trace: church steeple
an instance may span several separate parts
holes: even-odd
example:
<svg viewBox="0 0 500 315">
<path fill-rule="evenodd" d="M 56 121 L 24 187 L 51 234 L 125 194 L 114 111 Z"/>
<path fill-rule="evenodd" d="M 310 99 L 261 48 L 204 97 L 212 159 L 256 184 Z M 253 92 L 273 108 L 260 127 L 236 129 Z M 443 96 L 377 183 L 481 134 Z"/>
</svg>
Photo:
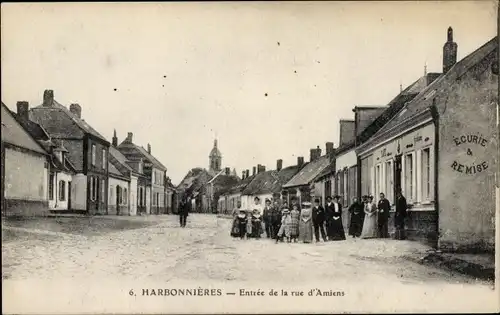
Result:
<svg viewBox="0 0 500 315">
<path fill-rule="evenodd" d="M 210 153 L 209 158 L 209 169 L 216 172 L 220 171 L 222 167 L 221 163 L 222 161 L 222 157 L 221 153 L 218 148 L 218 142 L 216 138 L 214 141 L 214 145 Z"/>
</svg>

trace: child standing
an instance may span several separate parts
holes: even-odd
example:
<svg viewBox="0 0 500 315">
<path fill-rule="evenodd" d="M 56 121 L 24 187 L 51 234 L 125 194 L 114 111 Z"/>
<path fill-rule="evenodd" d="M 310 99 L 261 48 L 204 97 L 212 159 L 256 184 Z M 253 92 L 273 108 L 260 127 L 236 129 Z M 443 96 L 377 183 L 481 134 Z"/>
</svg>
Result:
<svg viewBox="0 0 500 315">
<path fill-rule="evenodd" d="M 276 244 L 282 237 L 286 237 L 288 243 L 291 239 L 291 233 L 290 235 L 291 229 L 291 217 L 290 212 L 288 209 L 284 208 L 282 211 L 282 215 L 281 224 L 276 240 Z"/>
<path fill-rule="evenodd" d="M 240 210 L 237 216 L 238 227 L 239 231 L 239 237 L 242 239 L 244 239 L 246 232 L 247 228 L 247 215 L 245 210 Z"/>
<path fill-rule="evenodd" d="M 291 218 L 290 237 L 293 242 L 297 242 L 298 241 L 299 231 L 299 227 L 300 213 L 299 208 L 297 204 L 294 204 L 293 207 L 292 211 L 290 213 Z"/>
</svg>

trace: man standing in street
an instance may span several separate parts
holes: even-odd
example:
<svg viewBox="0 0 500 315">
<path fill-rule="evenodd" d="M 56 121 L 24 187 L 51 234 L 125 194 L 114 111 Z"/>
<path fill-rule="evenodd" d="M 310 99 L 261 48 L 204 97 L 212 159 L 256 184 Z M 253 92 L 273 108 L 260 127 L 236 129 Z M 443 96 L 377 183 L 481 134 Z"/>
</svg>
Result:
<svg viewBox="0 0 500 315">
<path fill-rule="evenodd" d="M 272 239 L 276 239 L 277 237 L 278 232 L 280 228 L 281 222 L 281 213 L 280 206 L 278 200 L 274 200 L 274 204 L 271 211 L 271 218 L 272 232 L 272 236 L 271 234 Z"/>
<path fill-rule="evenodd" d="M 325 219 L 325 212 L 324 208 L 320 205 L 320 203 L 319 199 L 315 199 L 314 206 L 312 210 L 312 217 L 313 223 L 316 242 L 319 242 L 319 235 L 321 231 L 321 236 L 324 242 L 326 242 L 326 234 L 324 225 Z"/>
<path fill-rule="evenodd" d="M 395 238 L 398 240 L 403 240 L 406 238 L 405 231 L 405 220 L 407 213 L 407 207 L 408 209 L 407 203 L 405 198 L 402 194 L 401 190 L 398 190 L 395 204 L 396 208 L 395 219 L 395 225 L 396 231 Z"/>
<path fill-rule="evenodd" d="M 189 209 L 189 200 L 183 199 L 181 202 L 179 210 L 180 224 L 181 227 L 185 227 L 186 225 L 187 217 L 189 212 L 188 207 Z"/>
<path fill-rule="evenodd" d="M 388 223 L 390 207 L 390 203 L 385 197 L 384 193 L 380 193 L 380 199 L 377 206 L 378 210 L 378 234 L 380 238 L 387 238 L 388 236 Z"/>
<path fill-rule="evenodd" d="M 263 218 L 265 229 L 266 236 L 267 238 L 271 238 L 273 234 L 273 229 L 271 219 L 272 221 L 272 211 L 271 202 L 268 198 L 265 201 L 265 206 L 263 210 Z"/>
</svg>

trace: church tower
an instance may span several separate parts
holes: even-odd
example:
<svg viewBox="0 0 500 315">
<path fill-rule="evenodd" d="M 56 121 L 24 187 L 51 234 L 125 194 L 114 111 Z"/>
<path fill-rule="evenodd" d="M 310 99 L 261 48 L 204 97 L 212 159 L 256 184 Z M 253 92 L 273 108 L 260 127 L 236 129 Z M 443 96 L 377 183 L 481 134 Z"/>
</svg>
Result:
<svg viewBox="0 0 500 315">
<path fill-rule="evenodd" d="M 210 153 L 209 158 L 209 170 L 217 172 L 221 170 L 222 165 L 221 164 L 222 160 L 222 156 L 220 150 L 219 152 L 218 146 L 217 139 L 214 140 L 214 145 Z"/>
</svg>

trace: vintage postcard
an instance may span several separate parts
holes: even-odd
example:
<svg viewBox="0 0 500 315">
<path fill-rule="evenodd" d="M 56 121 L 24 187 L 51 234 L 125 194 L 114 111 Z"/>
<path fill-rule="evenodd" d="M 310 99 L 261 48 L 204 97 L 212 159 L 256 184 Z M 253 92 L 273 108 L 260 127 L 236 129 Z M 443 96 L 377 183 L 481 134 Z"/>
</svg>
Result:
<svg viewBox="0 0 500 315">
<path fill-rule="evenodd" d="M 498 269 L 499 183 L 499 53 L 497 1 L 327 1 L 283 2 L 3 3 L 1 7 L 1 142 L 2 312 L 8 314 L 347 313 L 475 313 L 500 311 Z"/>
</svg>

